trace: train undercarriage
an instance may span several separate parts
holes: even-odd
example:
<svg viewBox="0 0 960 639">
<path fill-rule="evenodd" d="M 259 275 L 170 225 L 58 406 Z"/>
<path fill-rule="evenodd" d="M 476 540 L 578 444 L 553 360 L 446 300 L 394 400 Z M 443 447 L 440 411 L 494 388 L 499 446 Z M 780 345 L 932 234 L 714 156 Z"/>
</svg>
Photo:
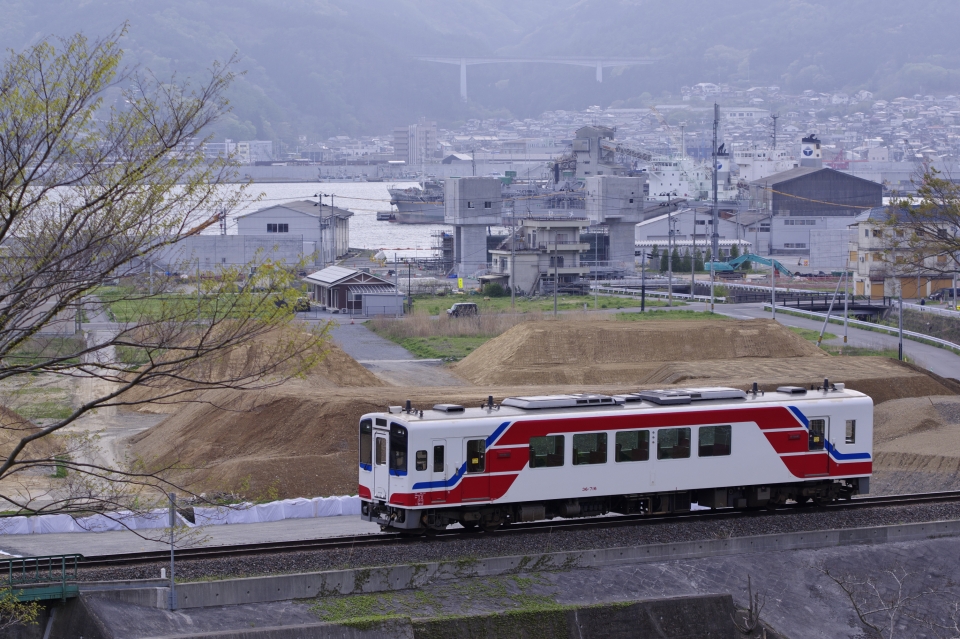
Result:
<svg viewBox="0 0 960 639">
<path fill-rule="evenodd" d="M 594 517 L 611 513 L 622 514 L 656 515 L 689 512 L 693 503 L 712 509 L 745 509 L 774 508 L 790 501 L 800 504 L 811 503 L 817 505 L 833 502 L 869 492 L 869 477 L 842 480 L 756 486 L 717 488 L 644 494 L 637 494 L 532 502 L 422 509 L 411 509 L 393 506 L 377 501 L 361 503 L 362 518 L 380 524 L 382 529 L 417 534 L 441 530 L 458 523 L 466 529 L 477 528 L 491 533 L 502 526 L 518 522 L 530 522 L 560 518 Z"/>
</svg>

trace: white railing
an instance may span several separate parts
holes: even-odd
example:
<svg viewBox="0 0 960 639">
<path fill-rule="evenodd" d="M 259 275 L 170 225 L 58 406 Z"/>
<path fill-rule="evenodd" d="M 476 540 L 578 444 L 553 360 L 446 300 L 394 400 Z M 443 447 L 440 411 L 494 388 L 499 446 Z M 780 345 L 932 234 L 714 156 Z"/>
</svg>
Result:
<svg viewBox="0 0 960 639">
<path fill-rule="evenodd" d="M 929 313 L 949 317 L 960 318 L 960 311 L 953 310 L 925 305 L 914 304 L 904 302 L 904 308 L 920 312 Z"/>
<path fill-rule="evenodd" d="M 955 343 L 919 333 L 903 330 L 904 337 L 917 341 L 932 343 L 954 351 L 960 353 L 960 345 Z M 897 328 L 852 319 L 848 319 L 848 324 L 895 335 L 899 332 Z M 778 312 L 785 312 L 789 314 L 798 314 L 821 319 L 827 317 L 826 313 L 815 312 L 788 307 L 777 306 Z M 830 319 L 832 323 L 842 323 L 843 317 L 831 312 Z M 770 303 L 763 303 L 764 310 L 770 310 Z"/>
<path fill-rule="evenodd" d="M 642 295 L 640 289 L 600 286 L 596 288 L 601 294 L 614 295 L 619 295 L 635 297 Z M 672 297 L 679 300 L 697 301 L 710 302 L 710 296 L 685 294 L 674 292 Z M 648 297 L 653 297 L 662 299 L 666 299 L 670 297 L 669 293 L 661 291 L 653 291 L 649 290 L 644 294 Z M 727 298 L 717 296 L 713 298 L 716 303 L 724 303 Z"/>
</svg>

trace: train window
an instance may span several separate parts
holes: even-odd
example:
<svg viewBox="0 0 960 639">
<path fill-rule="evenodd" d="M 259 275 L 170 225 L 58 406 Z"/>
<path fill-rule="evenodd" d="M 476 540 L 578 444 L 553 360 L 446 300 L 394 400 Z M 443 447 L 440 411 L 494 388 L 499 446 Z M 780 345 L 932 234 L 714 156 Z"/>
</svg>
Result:
<svg viewBox="0 0 960 639">
<path fill-rule="evenodd" d="M 854 444 L 856 440 L 856 420 L 846 420 L 845 441 L 846 444 Z"/>
<path fill-rule="evenodd" d="M 415 462 L 415 466 L 417 471 L 423 471 L 427 469 L 427 450 L 421 450 L 416 452 Z"/>
<path fill-rule="evenodd" d="M 390 430 L 390 459 L 389 468 L 392 474 L 405 474 L 407 470 L 407 429 L 399 424 L 391 423 Z"/>
<path fill-rule="evenodd" d="M 484 472 L 485 466 L 485 439 L 467 440 L 467 473 L 480 473 Z"/>
<path fill-rule="evenodd" d="M 808 450 L 823 450 L 825 445 L 826 423 L 826 419 L 809 419 Z"/>
<path fill-rule="evenodd" d="M 574 465 L 601 464 L 607 461 L 607 433 L 590 433 L 588 434 L 577 434 L 573 436 L 573 456 L 572 460 Z"/>
<path fill-rule="evenodd" d="M 730 425 L 723 425 L 721 426 L 707 426 L 699 428 L 698 439 L 698 455 L 701 457 L 731 455 L 731 447 L 732 429 Z"/>
<path fill-rule="evenodd" d="M 642 430 L 640 431 L 625 431 L 616 433 L 615 442 L 615 462 L 646 461 L 649 459 L 649 431 Z"/>
<path fill-rule="evenodd" d="M 564 448 L 564 436 L 560 435 L 555 436 L 535 437 L 530 437 L 530 468 L 551 467 L 556 467 L 563 466 L 564 462 L 563 458 Z"/>
<path fill-rule="evenodd" d="M 671 459 L 690 458 L 691 428 L 669 428 L 667 429 L 659 429 L 657 435 L 658 440 L 657 445 L 658 459 Z"/>
<path fill-rule="evenodd" d="M 386 439 L 383 437 L 376 437 L 376 465 L 386 465 Z"/>
<path fill-rule="evenodd" d="M 444 472 L 444 445 L 436 445 L 433 450 L 433 472 L 438 473 Z"/>
<path fill-rule="evenodd" d="M 359 463 L 365 470 L 369 470 L 372 463 L 372 422 L 369 418 L 360 421 L 359 436 Z"/>
</svg>

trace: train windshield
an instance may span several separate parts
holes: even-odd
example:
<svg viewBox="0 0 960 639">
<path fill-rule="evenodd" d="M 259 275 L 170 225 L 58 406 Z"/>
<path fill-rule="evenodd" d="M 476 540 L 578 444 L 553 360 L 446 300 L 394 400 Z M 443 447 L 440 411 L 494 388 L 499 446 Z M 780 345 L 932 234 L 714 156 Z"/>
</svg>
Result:
<svg viewBox="0 0 960 639">
<path fill-rule="evenodd" d="M 396 423 L 391 423 L 390 428 L 390 439 L 389 468 L 392 474 L 405 474 L 407 470 L 407 444 L 408 434 L 406 428 Z"/>
<path fill-rule="evenodd" d="M 365 419 L 360 421 L 359 434 L 359 464 L 369 470 L 372 463 L 372 420 Z"/>
</svg>

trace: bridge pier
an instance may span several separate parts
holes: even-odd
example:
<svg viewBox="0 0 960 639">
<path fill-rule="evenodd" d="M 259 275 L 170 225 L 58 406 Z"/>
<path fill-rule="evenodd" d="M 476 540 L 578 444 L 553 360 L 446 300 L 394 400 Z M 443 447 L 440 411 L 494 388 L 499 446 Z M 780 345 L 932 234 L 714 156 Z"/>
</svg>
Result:
<svg viewBox="0 0 960 639">
<path fill-rule="evenodd" d="M 460 97 L 463 102 L 467 102 L 467 63 L 465 58 L 460 58 Z"/>
</svg>

